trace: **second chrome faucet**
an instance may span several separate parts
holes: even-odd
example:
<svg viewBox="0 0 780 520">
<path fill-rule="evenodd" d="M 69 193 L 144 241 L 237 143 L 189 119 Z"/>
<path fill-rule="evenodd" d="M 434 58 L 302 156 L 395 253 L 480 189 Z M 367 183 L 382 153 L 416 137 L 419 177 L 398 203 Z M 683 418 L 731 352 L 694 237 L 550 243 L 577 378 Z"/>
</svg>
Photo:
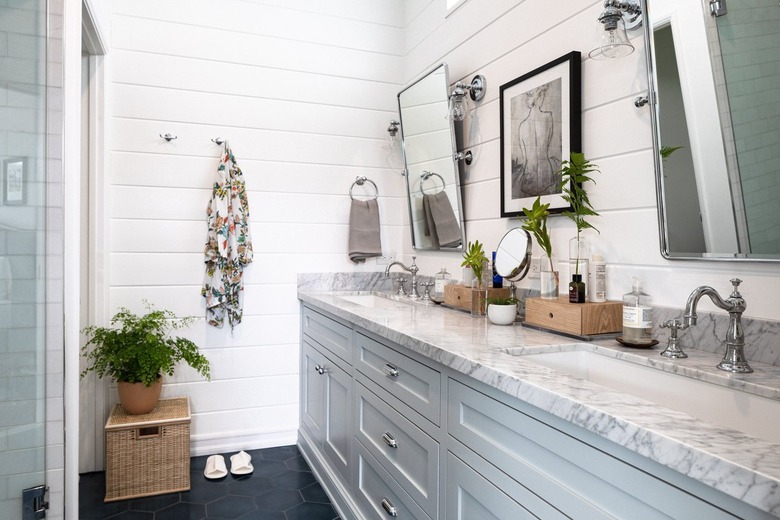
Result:
<svg viewBox="0 0 780 520">
<path fill-rule="evenodd" d="M 683 327 L 696 325 L 697 319 L 696 311 L 698 302 L 705 295 L 709 297 L 716 306 L 729 312 L 729 323 L 725 341 L 726 351 L 724 357 L 717 366 L 718 369 L 735 373 L 752 373 L 753 369 L 749 365 L 744 353 L 744 333 L 741 321 L 741 317 L 746 308 L 746 303 L 738 288 L 742 280 L 735 278 L 729 281 L 733 284 L 733 290 L 728 299 L 724 300 L 711 286 L 700 286 L 691 293 L 687 301 L 683 317 Z"/>
</svg>

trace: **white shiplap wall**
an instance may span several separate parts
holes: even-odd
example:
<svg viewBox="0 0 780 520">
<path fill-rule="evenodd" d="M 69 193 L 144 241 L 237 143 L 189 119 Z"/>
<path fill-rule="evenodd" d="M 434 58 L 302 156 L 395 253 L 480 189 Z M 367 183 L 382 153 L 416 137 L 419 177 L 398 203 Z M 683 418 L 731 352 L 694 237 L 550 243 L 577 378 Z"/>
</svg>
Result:
<svg viewBox="0 0 780 520">
<path fill-rule="evenodd" d="M 298 311 L 294 280 L 297 272 L 379 269 L 375 263 L 355 268 L 346 260 L 347 189 L 356 175 L 368 175 L 380 185 L 384 250 L 411 255 L 402 179 L 387 166 L 383 143 L 388 120 L 395 115 L 396 92 L 437 63 L 448 61 L 452 82 L 481 73 L 488 79 L 488 94 L 465 125 L 463 138 L 477 158 L 464 175 L 467 235 L 493 249 L 504 232 L 518 222 L 499 218 L 499 85 L 575 49 L 587 56 L 601 0 L 469 0 L 446 18 L 444 0 L 343 0 L 171 1 L 162 3 L 146 0 L 115 2 L 112 19 L 110 165 L 110 294 L 112 311 L 118 304 L 138 309 L 142 297 L 182 314 L 203 314 L 199 293 L 203 267 L 204 211 L 219 150 L 209 139 L 228 136 L 248 181 L 256 257 L 246 274 L 245 322 L 233 333 L 201 327 L 191 332 L 213 362 L 214 381 L 205 384 L 183 369 L 166 388 L 167 395 L 186 393 L 194 399 L 193 446 L 196 453 L 293 442 L 297 425 L 297 375 Z M 780 308 L 772 304 L 772 295 L 780 289 L 775 265 L 665 261 L 659 254 L 649 115 L 633 107 L 633 98 L 646 89 L 641 35 L 633 37 L 638 51 L 622 61 L 603 63 L 583 59 L 583 152 L 602 168 L 590 198 L 603 217 L 594 222 L 602 232 L 593 238 L 593 247 L 609 261 L 609 297 L 617 298 L 629 289 L 631 276 L 639 275 L 658 304 L 681 307 L 693 287 L 708 283 L 725 292 L 733 275 L 742 277 L 750 316 L 780 319 Z M 460 254 L 430 252 L 417 255 L 422 272 L 431 275 L 443 264 L 458 277 Z M 556 252 L 564 259 L 573 226 L 557 217 L 550 222 Z M 168 131 L 180 139 L 166 144 L 157 135 Z"/>
<path fill-rule="evenodd" d="M 396 3 L 379 0 L 300 1 L 182 0 L 161 3 L 147 0 L 114 2 L 110 78 L 110 305 L 142 310 L 142 298 L 182 315 L 204 315 L 200 291 L 204 271 L 205 212 L 221 149 L 209 140 L 218 136 L 228 137 L 248 185 L 255 259 L 245 272 L 244 322 L 232 332 L 200 325 L 189 332 L 212 362 L 212 382 L 203 382 L 187 367 L 165 385 L 164 395 L 190 395 L 193 409 L 193 452 L 204 453 L 295 443 L 298 418 L 298 357 L 299 323 L 295 276 L 298 272 L 378 269 L 375 261 L 355 268 L 346 255 L 349 187 L 357 175 L 369 176 L 379 186 L 383 244 L 387 252 L 401 244 L 405 211 L 401 176 L 388 168 L 384 146 L 388 122 L 395 117 L 395 96 L 401 82 L 402 12 Z M 157 136 L 169 132 L 179 137 L 168 144 Z"/>
<path fill-rule="evenodd" d="M 407 82 L 442 60 L 449 63 L 451 82 L 470 79 L 475 73 L 485 74 L 488 84 L 486 97 L 458 131 L 463 134 L 463 142 L 474 151 L 475 159 L 464 175 L 467 239 L 483 241 L 488 251 L 493 250 L 506 230 L 519 224 L 515 219 L 500 219 L 499 178 L 500 164 L 498 87 L 519 76 L 573 50 L 582 52 L 582 151 L 602 169 L 595 186 L 588 187 L 592 203 L 602 216 L 592 221 L 602 233 L 590 235 L 593 252 L 602 253 L 608 264 L 608 298 L 618 299 L 631 288 L 632 276 L 639 276 L 657 304 L 681 308 L 694 287 L 708 284 L 727 295 L 731 289 L 729 279 L 737 276 L 743 280 L 742 292 L 748 303 L 747 316 L 780 320 L 780 308 L 773 297 L 780 289 L 779 264 L 719 262 L 669 261 L 660 256 L 649 113 L 633 107 L 633 98 L 646 92 L 645 56 L 641 30 L 630 34 L 637 51 L 622 60 L 601 63 L 587 58 L 595 32 L 595 22 L 604 2 L 591 0 L 552 2 L 544 0 L 469 0 L 446 18 L 444 1 L 408 0 L 404 77 Z M 576 232 L 570 220 L 557 216 L 549 220 L 554 250 L 559 259 L 568 258 L 568 241 Z M 460 259 L 440 253 L 420 253 L 418 260 L 422 273 L 434 273 L 443 264 L 458 277 Z M 700 309 L 715 310 L 709 302 L 702 300 Z M 538 281 L 524 280 L 522 286 L 538 286 Z M 534 255 L 540 254 L 536 245 Z"/>
</svg>

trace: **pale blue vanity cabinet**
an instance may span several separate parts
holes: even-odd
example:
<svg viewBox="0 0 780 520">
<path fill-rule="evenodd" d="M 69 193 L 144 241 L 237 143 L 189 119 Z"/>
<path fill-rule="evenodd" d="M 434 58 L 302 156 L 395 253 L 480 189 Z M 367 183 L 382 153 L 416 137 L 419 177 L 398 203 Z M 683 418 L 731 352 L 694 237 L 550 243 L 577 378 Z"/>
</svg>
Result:
<svg viewBox="0 0 780 520">
<path fill-rule="evenodd" d="M 301 389 L 301 423 L 299 447 L 345 519 L 373 519 L 472 520 L 542 518 L 611 519 L 766 519 L 774 517 L 592 432 L 497 389 L 504 374 L 481 382 L 455 368 L 479 369 L 481 363 L 489 363 L 492 356 L 486 351 L 477 362 L 435 361 L 420 352 L 439 355 L 446 351 L 406 348 L 381 335 L 349 322 L 350 312 L 339 312 L 336 316 L 305 303 L 302 315 Z M 388 329 L 388 337 L 403 338 L 403 330 Z"/>
</svg>

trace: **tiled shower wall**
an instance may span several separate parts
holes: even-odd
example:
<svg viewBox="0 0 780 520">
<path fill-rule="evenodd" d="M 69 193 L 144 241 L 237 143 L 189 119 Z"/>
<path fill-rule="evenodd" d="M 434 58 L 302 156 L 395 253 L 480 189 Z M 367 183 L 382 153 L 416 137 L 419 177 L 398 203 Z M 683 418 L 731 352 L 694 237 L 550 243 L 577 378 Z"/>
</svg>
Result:
<svg viewBox="0 0 780 520">
<path fill-rule="evenodd" d="M 751 251 L 755 253 L 774 253 L 780 250 L 780 224 L 775 217 L 780 191 L 780 185 L 777 181 L 777 157 L 780 152 L 780 56 L 775 50 L 780 46 L 780 8 L 775 0 L 759 0 L 748 2 L 743 0 L 729 3 L 728 15 L 717 19 L 718 32 L 725 68 L 732 122 L 739 159 L 739 168 L 747 215 Z"/>
</svg>

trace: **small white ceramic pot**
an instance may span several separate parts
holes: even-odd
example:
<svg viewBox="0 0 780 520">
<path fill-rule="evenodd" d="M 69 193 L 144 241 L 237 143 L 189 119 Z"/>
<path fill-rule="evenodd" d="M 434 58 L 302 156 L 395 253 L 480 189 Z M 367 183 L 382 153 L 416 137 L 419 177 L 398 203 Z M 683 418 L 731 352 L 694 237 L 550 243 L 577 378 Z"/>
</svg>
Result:
<svg viewBox="0 0 780 520">
<path fill-rule="evenodd" d="M 487 310 L 488 318 L 493 324 L 502 325 L 512 325 L 516 319 L 517 311 L 517 306 L 513 304 L 511 305 L 505 305 L 489 304 Z"/>
</svg>

